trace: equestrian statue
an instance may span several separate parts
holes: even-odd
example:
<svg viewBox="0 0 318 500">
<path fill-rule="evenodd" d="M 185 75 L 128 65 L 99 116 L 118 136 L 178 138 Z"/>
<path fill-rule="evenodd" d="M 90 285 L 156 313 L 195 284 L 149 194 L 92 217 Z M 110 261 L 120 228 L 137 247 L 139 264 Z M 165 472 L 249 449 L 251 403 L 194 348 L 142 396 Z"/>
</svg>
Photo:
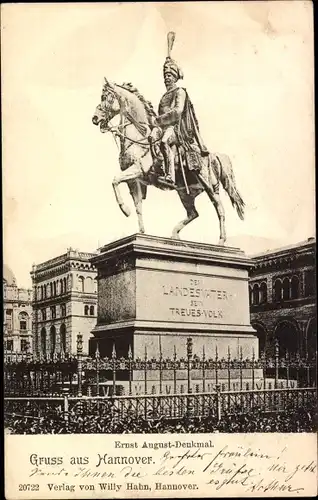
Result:
<svg viewBox="0 0 318 500">
<path fill-rule="evenodd" d="M 218 153 L 210 153 L 204 144 L 201 136 L 198 121 L 191 101 L 185 88 L 176 85 L 183 77 L 182 70 L 170 56 L 176 35 L 171 31 L 168 35 L 168 53 L 163 68 L 163 73 L 166 90 L 160 101 L 157 114 L 152 106 L 131 83 L 115 84 L 105 79 L 100 102 L 96 109 L 92 120 L 94 125 L 99 125 L 101 132 L 112 132 L 119 149 L 119 160 L 121 173 L 113 178 L 113 187 L 116 199 L 122 211 L 126 216 L 130 216 L 130 211 L 123 201 L 119 185 L 124 182 L 128 185 L 136 210 L 140 232 L 145 233 L 142 212 L 142 201 L 146 198 L 148 185 L 152 185 L 162 190 L 176 190 L 188 216 L 176 225 L 171 238 L 180 238 L 179 233 L 185 226 L 198 217 L 198 213 L 195 207 L 195 198 L 204 190 L 215 207 L 219 220 L 219 244 L 224 245 L 226 240 L 225 215 L 219 192 L 220 182 L 227 193 L 240 218 L 244 219 L 244 203 L 236 186 L 231 161 L 227 155 Z M 117 124 L 111 122 L 117 115 L 120 119 Z"/>
</svg>

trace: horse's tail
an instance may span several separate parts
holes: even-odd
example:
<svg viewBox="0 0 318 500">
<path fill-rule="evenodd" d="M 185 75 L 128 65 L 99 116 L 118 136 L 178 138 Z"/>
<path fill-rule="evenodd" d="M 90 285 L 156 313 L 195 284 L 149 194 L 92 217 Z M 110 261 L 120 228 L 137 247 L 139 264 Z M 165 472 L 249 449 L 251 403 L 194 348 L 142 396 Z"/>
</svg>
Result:
<svg viewBox="0 0 318 500">
<path fill-rule="evenodd" d="M 220 180 L 224 189 L 227 193 L 231 201 L 233 206 L 236 210 L 240 219 L 244 220 L 244 212 L 245 204 L 236 186 L 234 174 L 231 161 L 227 155 L 221 154 L 214 154 L 218 164 L 217 166 L 214 161 L 211 162 L 213 167 L 219 171 L 214 171 Z"/>
</svg>

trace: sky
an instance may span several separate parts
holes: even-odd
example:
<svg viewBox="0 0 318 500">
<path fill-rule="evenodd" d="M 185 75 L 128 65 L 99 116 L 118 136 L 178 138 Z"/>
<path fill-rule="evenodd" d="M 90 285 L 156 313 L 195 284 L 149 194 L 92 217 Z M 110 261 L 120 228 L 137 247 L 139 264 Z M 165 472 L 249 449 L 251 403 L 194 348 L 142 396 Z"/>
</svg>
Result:
<svg viewBox="0 0 318 500">
<path fill-rule="evenodd" d="M 109 242 L 137 232 L 137 220 L 127 187 L 122 184 L 122 194 L 133 212 L 129 219 L 124 216 L 115 202 L 111 181 L 119 170 L 117 147 L 109 134 L 101 134 L 91 121 L 95 108 L 99 103 L 104 76 L 116 83 L 130 81 L 157 107 L 164 90 L 162 71 L 167 49 L 166 38 L 168 31 L 176 31 L 176 39 L 172 54 L 186 74 L 181 84 L 186 87 L 196 110 L 203 139 L 211 151 L 227 153 L 232 161 L 238 188 L 246 204 L 246 218 L 240 221 L 225 192 L 220 193 L 226 212 L 227 244 L 240 247 L 249 254 L 298 242 L 315 235 L 314 204 L 313 40 L 312 8 L 311 2 L 272 2 L 155 3 L 55 4 L 14 4 L 2 6 L 3 199 L 4 213 L 4 261 L 13 271 L 20 286 L 31 286 L 30 271 L 33 263 L 39 263 L 63 253 L 70 247 L 90 252 Z M 169 237 L 175 224 L 184 217 L 184 210 L 175 192 L 165 193 L 150 187 L 143 207 L 147 234 Z M 184 239 L 216 244 L 218 240 L 218 221 L 216 213 L 206 194 L 201 194 L 196 204 L 200 217 L 181 232 Z"/>
</svg>

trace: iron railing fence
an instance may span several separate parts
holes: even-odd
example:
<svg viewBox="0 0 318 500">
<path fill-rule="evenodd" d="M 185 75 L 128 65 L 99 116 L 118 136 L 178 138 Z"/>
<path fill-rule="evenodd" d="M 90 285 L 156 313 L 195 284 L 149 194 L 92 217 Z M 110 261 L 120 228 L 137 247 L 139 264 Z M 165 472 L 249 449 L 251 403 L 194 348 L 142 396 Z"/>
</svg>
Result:
<svg viewBox="0 0 318 500">
<path fill-rule="evenodd" d="M 58 396 L 67 392 L 71 395 L 84 395 L 128 394 L 126 395 L 156 393 L 160 395 L 166 393 L 172 394 L 198 392 L 208 393 L 220 387 L 222 391 L 231 390 L 237 391 L 291 387 L 314 387 L 316 383 L 316 360 L 303 359 L 298 356 L 292 356 L 287 353 L 284 358 L 279 358 L 279 347 L 277 343 L 274 358 L 267 358 L 263 355 L 257 360 L 253 352 L 252 359 L 243 359 L 242 348 L 239 359 L 233 358 L 230 351 L 226 359 L 220 359 L 216 348 L 214 359 L 206 359 L 204 347 L 201 358 L 192 354 L 192 338 L 187 339 L 187 357 L 178 359 L 175 348 L 172 358 L 163 358 L 160 348 L 158 359 L 148 359 L 146 348 L 144 358 L 133 359 L 131 349 L 129 349 L 127 358 L 118 357 L 114 346 L 111 358 L 101 358 L 98 345 L 94 357 L 83 356 L 82 335 L 77 335 L 77 356 L 67 356 L 64 352 L 43 356 L 5 352 L 4 359 L 4 388 L 5 396 Z"/>
<path fill-rule="evenodd" d="M 119 421 L 126 422 L 131 418 L 136 422 L 145 421 L 174 420 L 206 418 L 213 422 L 219 422 L 232 416 L 237 417 L 254 414 L 280 413 L 302 409 L 312 411 L 317 407 L 317 396 L 315 388 L 279 389 L 247 391 L 229 391 L 223 392 L 219 389 L 212 393 L 198 393 L 127 396 L 85 397 L 75 397 L 66 395 L 62 397 L 35 397 L 5 398 L 4 403 L 5 426 L 20 419 L 24 422 L 26 430 L 32 425 L 44 426 L 48 429 L 66 431 L 72 426 L 79 426 L 86 420 L 93 422 L 95 427 L 100 422 L 106 421 L 107 428 L 105 432 L 111 432 L 112 426 L 116 425 Z"/>
</svg>

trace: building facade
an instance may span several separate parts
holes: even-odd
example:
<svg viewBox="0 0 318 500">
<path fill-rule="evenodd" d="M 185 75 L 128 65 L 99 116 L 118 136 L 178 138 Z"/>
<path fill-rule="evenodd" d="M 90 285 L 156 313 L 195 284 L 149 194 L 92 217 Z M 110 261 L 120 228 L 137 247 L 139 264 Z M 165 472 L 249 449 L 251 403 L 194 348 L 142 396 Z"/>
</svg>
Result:
<svg viewBox="0 0 318 500">
<path fill-rule="evenodd" d="M 316 262 L 315 258 L 316 252 L 316 241 L 314 237 L 296 245 L 253 256 L 252 259 L 254 266 L 250 273 L 249 293 L 250 297 L 251 325 L 256 329 L 259 340 L 260 351 L 272 354 L 276 340 L 279 342 L 280 355 L 285 357 L 288 352 L 291 356 L 298 355 L 303 358 L 315 359 L 316 353 Z"/>
<path fill-rule="evenodd" d="M 32 334 L 32 289 L 19 288 L 15 277 L 12 271 L 8 266 L 3 265 L 3 291 L 4 313 L 3 329 L 4 335 L 4 352 L 25 353 L 27 352 L 32 353 L 33 349 Z"/>
<path fill-rule="evenodd" d="M 88 354 L 88 341 L 91 336 L 91 332 L 96 323 L 97 313 L 97 275 L 95 267 L 89 261 L 94 254 L 81 252 L 69 248 L 67 253 L 37 265 L 33 266 L 31 274 L 33 287 L 33 335 L 35 350 L 37 354 L 47 355 L 56 353 L 75 354 L 77 334 L 83 334 L 83 352 Z"/>
</svg>

